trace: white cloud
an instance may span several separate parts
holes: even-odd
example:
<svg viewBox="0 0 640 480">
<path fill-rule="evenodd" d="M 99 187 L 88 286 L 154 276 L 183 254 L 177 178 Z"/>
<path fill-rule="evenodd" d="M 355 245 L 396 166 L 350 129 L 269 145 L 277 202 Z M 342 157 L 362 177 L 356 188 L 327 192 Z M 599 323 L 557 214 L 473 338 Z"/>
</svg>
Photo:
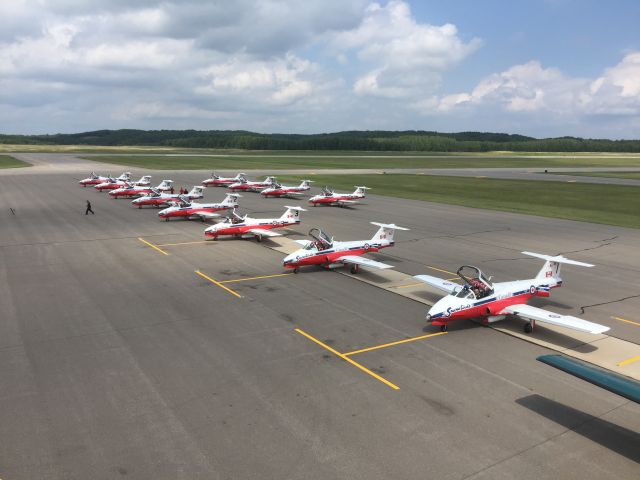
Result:
<svg viewBox="0 0 640 480">
<path fill-rule="evenodd" d="M 538 61 L 531 61 L 525 64 L 514 66 L 501 73 L 494 74 L 482 80 L 472 91 L 444 96 L 439 99 L 437 110 L 443 112 L 453 112 L 458 109 L 486 109 L 496 108 L 503 111 L 521 113 L 543 113 L 566 117 L 574 117 L 597 114 L 612 115 L 640 115 L 640 52 L 634 52 L 625 56 L 620 63 L 611 68 L 606 69 L 602 75 L 594 79 L 568 77 L 556 68 L 543 68 Z"/>
<path fill-rule="evenodd" d="M 364 19 L 357 28 L 336 34 L 331 42 L 333 48 L 339 51 L 355 51 L 360 60 L 375 67 L 355 81 L 354 88 L 355 93 L 395 98 L 412 96 L 429 91 L 434 91 L 440 82 L 442 73 L 458 63 L 482 45 L 480 39 L 473 39 L 466 43 L 459 38 L 457 29 L 452 23 L 439 26 L 417 23 L 413 17 L 408 4 L 398 0 L 392 0 L 385 6 L 375 3 L 368 6 Z"/>
<path fill-rule="evenodd" d="M 199 94 L 229 98 L 229 96 L 248 97 L 257 104 L 288 105 L 304 98 L 313 93 L 314 85 L 312 81 L 316 68 L 312 63 L 290 54 L 284 58 L 267 61 L 250 59 L 245 56 L 234 58 L 222 64 L 215 64 L 201 71 L 201 76 L 206 83 L 196 89 Z"/>
</svg>

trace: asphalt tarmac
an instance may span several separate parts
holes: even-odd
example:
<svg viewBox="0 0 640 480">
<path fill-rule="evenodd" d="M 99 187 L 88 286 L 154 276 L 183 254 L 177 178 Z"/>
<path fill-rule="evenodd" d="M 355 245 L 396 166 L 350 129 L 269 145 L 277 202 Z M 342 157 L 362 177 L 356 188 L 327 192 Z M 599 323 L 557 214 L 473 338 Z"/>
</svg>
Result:
<svg viewBox="0 0 640 480">
<path fill-rule="evenodd" d="M 89 170 L 62 169 L 0 176 L 0 386 L 0 479 L 150 478 L 159 479 L 379 479 L 447 478 L 592 479 L 637 479 L 640 459 L 640 406 L 535 361 L 547 349 L 466 321 L 450 327 L 449 332 L 358 353 L 352 352 L 440 332 L 424 325 L 425 305 L 333 272 L 311 268 L 283 276 L 282 254 L 254 241 L 226 240 L 204 243 L 204 225 L 197 221 L 159 221 L 156 209 L 140 209 L 76 184 Z M 596 268 L 563 267 L 565 286 L 533 304 L 609 325 L 611 335 L 640 343 L 640 232 L 630 229 L 372 196 L 356 208 L 309 207 L 291 238 L 301 238 L 313 226 L 320 226 L 341 240 L 368 238 L 377 229 L 369 221 L 394 222 L 412 230 L 398 233 L 396 246 L 370 257 L 391 264 L 404 273 L 448 276 L 462 264 L 475 264 L 496 281 L 527 278 L 539 271 L 540 261 L 519 254 L 523 250 L 554 254 L 596 264 Z M 305 203 L 247 193 L 240 199 L 241 211 L 267 217 L 279 216 L 284 205 Z M 157 173 L 152 181 L 173 177 L 178 187 L 202 181 L 201 172 Z M 223 200 L 225 189 L 209 188 L 204 200 Z M 97 214 L 84 216 L 86 199 Z"/>
</svg>

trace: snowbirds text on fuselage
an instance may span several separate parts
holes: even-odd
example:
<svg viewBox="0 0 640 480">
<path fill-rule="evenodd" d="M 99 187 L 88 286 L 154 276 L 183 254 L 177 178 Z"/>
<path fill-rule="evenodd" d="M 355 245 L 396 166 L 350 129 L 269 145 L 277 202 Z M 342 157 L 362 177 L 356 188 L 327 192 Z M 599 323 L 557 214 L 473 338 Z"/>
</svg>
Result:
<svg viewBox="0 0 640 480">
<path fill-rule="evenodd" d="M 217 240 L 218 236 L 231 235 L 242 238 L 248 238 L 255 237 L 257 241 L 261 241 L 263 237 L 270 237 L 279 236 L 283 235 L 272 230 L 300 224 L 300 211 L 307 211 L 301 207 L 293 206 L 286 206 L 286 210 L 282 216 L 278 218 L 264 219 L 252 218 L 247 215 L 243 216 L 238 215 L 234 209 L 231 213 L 224 221 L 208 227 L 205 231 L 205 235 Z"/>
<path fill-rule="evenodd" d="M 112 178 L 110 175 L 104 176 L 97 175 L 95 172 L 91 172 L 90 177 L 86 178 L 79 181 L 79 184 L 85 187 L 88 185 L 92 185 L 93 186 L 110 181 Z M 130 180 L 130 172 L 125 172 L 114 180 L 119 180 L 126 181 Z"/>
<path fill-rule="evenodd" d="M 505 282 L 493 284 L 477 267 L 463 266 L 457 272 L 464 284 L 462 285 L 427 275 L 417 275 L 415 278 L 449 294 L 434 304 L 426 316 L 427 322 L 440 327 L 445 332 L 449 323 L 453 321 L 481 317 L 486 324 L 505 319 L 509 315 L 516 316 L 528 320 L 524 327 L 526 333 L 532 333 L 536 321 L 544 322 L 588 333 L 597 334 L 609 331 L 608 327 L 571 316 L 557 314 L 538 308 L 527 305 L 526 302 L 534 296 L 549 297 L 550 289 L 562 286 L 562 279 L 560 275 L 561 263 L 590 267 L 594 265 L 568 259 L 560 255 L 552 256 L 524 251 L 523 254 L 546 260 L 543 266 L 534 279 Z"/>
<path fill-rule="evenodd" d="M 239 173 L 234 177 L 222 177 L 215 174 L 215 171 L 210 178 L 206 179 L 201 184 L 206 187 L 226 187 L 230 185 L 241 181 L 246 178 L 246 173 Z"/>
<path fill-rule="evenodd" d="M 355 186 L 356 190 L 352 194 L 340 193 L 336 193 L 328 187 L 324 186 L 321 194 L 313 196 L 308 200 L 314 207 L 318 205 L 337 206 L 343 207 L 349 205 L 353 205 L 359 202 L 357 201 L 366 197 L 366 192 L 369 188 L 365 186 Z"/>
<path fill-rule="evenodd" d="M 109 195 L 117 199 L 118 197 L 132 198 L 142 196 L 150 193 L 154 190 L 163 192 L 170 191 L 173 181 L 171 180 L 163 180 L 159 185 L 154 188 L 149 185 L 151 184 L 145 185 L 129 184 L 126 186 L 110 191 Z"/>
<path fill-rule="evenodd" d="M 191 202 L 183 196 L 179 196 L 173 203 L 173 205 L 158 212 L 158 216 L 168 221 L 171 218 L 198 218 L 202 220 L 216 218 L 222 215 L 214 213 L 223 210 L 229 210 L 237 207 L 238 203 L 237 199 L 241 195 L 232 193 L 226 195 L 225 199 L 220 203 L 201 203 Z"/>
<path fill-rule="evenodd" d="M 159 190 L 154 188 L 151 192 L 131 201 L 132 205 L 142 208 L 142 206 L 153 206 L 157 207 L 169 205 L 169 204 L 178 200 L 181 195 L 179 194 L 174 194 L 164 193 Z M 188 200 L 202 199 L 204 187 L 200 186 L 194 186 L 190 192 L 181 196 L 184 197 Z"/>
<path fill-rule="evenodd" d="M 347 264 L 351 264 L 351 273 L 356 274 L 361 266 L 383 269 L 393 268 L 392 266 L 365 258 L 360 256 L 370 252 L 376 252 L 381 249 L 394 245 L 394 236 L 395 230 L 409 230 L 394 224 L 385 224 L 374 222 L 369 223 L 380 227 L 370 240 L 350 241 L 337 241 L 318 228 L 310 229 L 309 234 L 313 240 L 301 240 L 295 241 L 303 247 L 284 258 L 283 263 L 284 267 L 293 269 L 294 273 L 298 273 L 299 267 L 309 265 L 319 265 L 330 268 Z"/>
<path fill-rule="evenodd" d="M 284 197 L 295 198 L 300 196 L 306 191 L 310 190 L 310 186 L 311 180 L 303 180 L 299 186 L 290 186 L 282 185 L 276 182 L 272 186 L 265 189 L 260 192 L 265 198 L 272 197 Z"/>
<path fill-rule="evenodd" d="M 267 176 L 264 181 L 250 181 L 245 178 L 235 183 L 229 185 L 228 188 L 232 191 L 247 191 L 258 192 L 268 187 L 272 186 L 275 182 L 275 177 L 271 176 Z"/>
</svg>

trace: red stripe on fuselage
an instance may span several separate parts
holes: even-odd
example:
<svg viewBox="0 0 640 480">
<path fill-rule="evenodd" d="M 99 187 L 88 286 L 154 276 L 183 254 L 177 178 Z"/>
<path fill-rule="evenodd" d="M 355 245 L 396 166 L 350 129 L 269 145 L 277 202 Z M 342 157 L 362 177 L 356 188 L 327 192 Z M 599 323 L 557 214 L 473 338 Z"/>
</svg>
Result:
<svg viewBox="0 0 640 480">
<path fill-rule="evenodd" d="M 522 294 L 498 300 L 455 312 L 451 316 L 438 318 L 433 323 L 436 325 L 441 325 L 453 321 L 496 315 L 505 308 L 512 305 L 525 303 L 534 296 L 531 293 L 527 292 Z M 490 312 L 486 312 L 488 308 Z"/>
</svg>

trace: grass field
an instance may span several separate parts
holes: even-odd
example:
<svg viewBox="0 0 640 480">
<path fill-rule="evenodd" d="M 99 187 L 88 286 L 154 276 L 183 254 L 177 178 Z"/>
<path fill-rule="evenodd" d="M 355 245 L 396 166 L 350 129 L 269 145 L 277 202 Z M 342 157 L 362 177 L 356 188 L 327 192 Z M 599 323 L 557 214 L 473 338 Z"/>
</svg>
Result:
<svg viewBox="0 0 640 480">
<path fill-rule="evenodd" d="M 14 158 L 8 155 L 0 155 L 0 169 L 7 168 L 14 168 L 27 167 L 31 166 L 30 164 Z"/>
<path fill-rule="evenodd" d="M 577 172 L 565 173 L 564 175 L 580 176 L 597 177 L 613 178 L 630 179 L 640 180 L 640 172 L 637 171 L 633 172 Z"/>
<path fill-rule="evenodd" d="M 627 186 L 517 180 L 485 179 L 420 175 L 392 175 L 313 175 L 316 186 L 328 185 L 341 192 L 353 192 L 353 185 L 365 185 L 372 188 L 370 193 L 380 195 L 391 196 L 471 207 L 520 213 L 635 228 L 640 228 L 640 191 L 639 187 Z M 279 177 L 279 180 L 288 184 L 299 182 L 300 177 Z"/>
<path fill-rule="evenodd" d="M 624 156 L 587 156 L 579 157 L 571 156 L 527 158 L 523 156 L 453 155 L 438 156 L 418 155 L 370 155 L 366 152 L 355 155 L 343 155 L 314 152 L 292 155 L 278 155 L 264 152 L 260 155 L 256 153 L 248 154 L 209 156 L 183 155 L 96 155 L 82 157 L 90 160 L 127 166 L 160 170 L 228 170 L 241 171 L 245 170 L 318 169 L 341 169 L 446 168 L 510 168 L 597 167 L 640 167 L 640 157 Z"/>
</svg>

